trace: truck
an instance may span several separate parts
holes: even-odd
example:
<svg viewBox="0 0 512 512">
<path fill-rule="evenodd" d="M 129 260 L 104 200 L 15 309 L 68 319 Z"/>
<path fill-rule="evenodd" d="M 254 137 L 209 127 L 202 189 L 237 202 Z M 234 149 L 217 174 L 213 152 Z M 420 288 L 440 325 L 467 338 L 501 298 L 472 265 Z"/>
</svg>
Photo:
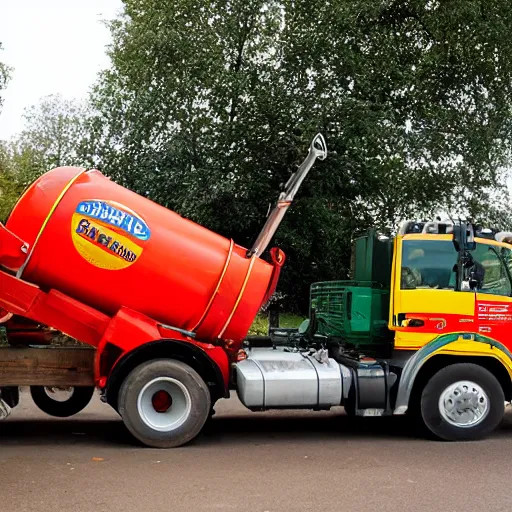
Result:
<svg viewBox="0 0 512 512">
<path fill-rule="evenodd" d="M 133 437 L 147 447 L 174 448 L 195 440 L 213 414 L 216 402 L 235 393 L 246 408 L 254 412 L 275 409 L 327 410 L 341 405 L 353 417 L 407 415 L 413 428 L 429 437 L 446 441 L 481 440 L 499 426 L 512 395 L 512 361 L 510 331 L 512 324 L 512 234 L 458 220 L 404 221 L 393 236 L 382 236 L 374 228 L 354 241 L 351 279 L 310 284 L 309 316 L 298 329 L 272 329 L 266 337 L 247 336 L 254 318 L 275 292 L 286 257 L 281 248 L 266 250 L 314 161 L 327 158 L 327 146 L 321 133 L 312 140 L 307 157 L 283 188 L 260 233 L 249 250 L 113 182 L 96 169 L 58 166 L 35 180 L 20 197 L 0 231 L 0 320 L 7 342 L 0 349 L 0 417 L 7 417 L 19 403 L 21 387 L 28 387 L 36 405 L 50 415 L 67 418 L 86 408 L 95 392 L 116 411 Z M 55 344 L 55 332 L 74 339 L 74 344 Z M 56 390 L 69 390 L 64 400 L 57 397 Z"/>
</svg>

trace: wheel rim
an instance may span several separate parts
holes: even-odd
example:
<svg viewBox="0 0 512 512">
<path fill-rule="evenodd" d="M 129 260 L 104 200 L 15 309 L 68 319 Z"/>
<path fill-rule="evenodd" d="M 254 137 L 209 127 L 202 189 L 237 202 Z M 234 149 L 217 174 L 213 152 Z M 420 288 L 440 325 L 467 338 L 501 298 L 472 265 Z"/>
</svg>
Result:
<svg viewBox="0 0 512 512">
<path fill-rule="evenodd" d="M 71 399 L 74 393 L 75 387 L 45 387 L 44 390 L 47 396 L 56 402 L 66 402 Z"/>
<path fill-rule="evenodd" d="M 488 414 L 490 409 L 490 401 L 484 389 L 479 385 L 473 382 L 465 380 L 454 383 L 444 390 L 439 399 L 439 410 L 443 418 L 450 424 L 460 428 L 467 428 L 476 426 L 484 420 Z"/>
<path fill-rule="evenodd" d="M 179 428 L 187 419 L 191 411 L 191 400 L 189 392 L 183 384 L 177 380 L 169 377 L 159 377 L 147 383 L 140 392 L 138 396 L 137 403 L 138 413 L 143 422 L 149 427 L 157 431 L 164 432 L 168 432 Z"/>
</svg>

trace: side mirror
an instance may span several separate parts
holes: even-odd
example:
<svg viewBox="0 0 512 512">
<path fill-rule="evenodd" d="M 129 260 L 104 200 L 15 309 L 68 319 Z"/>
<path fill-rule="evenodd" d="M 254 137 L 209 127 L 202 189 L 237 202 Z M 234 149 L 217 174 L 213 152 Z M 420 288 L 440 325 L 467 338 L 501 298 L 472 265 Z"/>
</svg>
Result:
<svg viewBox="0 0 512 512">
<path fill-rule="evenodd" d="M 470 224 L 460 223 L 453 226 L 453 243 L 456 250 L 458 252 L 472 251 L 476 249 L 476 243 L 474 239 L 474 233 L 473 226 Z"/>
<path fill-rule="evenodd" d="M 462 245 L 462 238 L 460 226 L 454 226 L 453 231 L 453 244 L 455 249 L 458 253 L 461 251 Z"/>
</svg>

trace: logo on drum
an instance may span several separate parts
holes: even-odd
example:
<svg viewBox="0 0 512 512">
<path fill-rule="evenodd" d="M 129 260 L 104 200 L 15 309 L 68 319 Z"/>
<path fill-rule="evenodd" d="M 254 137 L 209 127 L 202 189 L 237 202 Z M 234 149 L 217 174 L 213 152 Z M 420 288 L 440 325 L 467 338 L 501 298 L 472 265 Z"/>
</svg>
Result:
<svg viewBox="0 0 512 512">
<path fill-rule="evenodd" d="M 150 229 L 144 220 L 133 211 L 118 203 L 111 201 L 93 200 L 79 202 L 72 218 L 72 239 L 75 247 L 84 259 L 96 267 L 111 270 L 118 270 L 126 268 L 136 262 L 142 253 L 145 243 L 150 237 Z"/>
<path fill-rule="evenodd" d="M 124 231 L 129 235 L 141 240 L 145 241 L 150 238 L 150 232 L 149 228 L 142 218 L 124 206 L 114 202 L 98 200 L 82 201 L 76 208 L 76 212 L 83 215 L 120 229 Z"/>
</svg>

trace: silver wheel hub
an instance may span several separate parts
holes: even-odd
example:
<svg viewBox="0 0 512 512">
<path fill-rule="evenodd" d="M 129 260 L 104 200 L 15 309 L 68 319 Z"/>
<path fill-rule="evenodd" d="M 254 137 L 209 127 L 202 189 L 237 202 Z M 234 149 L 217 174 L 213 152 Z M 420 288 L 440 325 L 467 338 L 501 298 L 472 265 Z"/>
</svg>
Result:
<svg viewBox="0 0 512 512">
<path fill-rule="evenodd" d="M 168 377 L 158 377 L 147 383 L 140 392 L 137 399 L 137 407 L 140 418 L 147 426 L 154 430 L 161 432 L 170 432 L 180 427 L 187 419 L 191 412 L 191 398 L 187 389 L 182 383 L 175 379 Z"/>
<path fill-rule="evenodd" d="M 489 412 L 490 408 L 489 398 L 481 386 L 471 381 L 459 381 L 452 384 L 443 391 L 439 399 L 439 410 L 443 418 L 452 425 L 462 428 L 474 427 L 485 419 Z"/>
</svg>

